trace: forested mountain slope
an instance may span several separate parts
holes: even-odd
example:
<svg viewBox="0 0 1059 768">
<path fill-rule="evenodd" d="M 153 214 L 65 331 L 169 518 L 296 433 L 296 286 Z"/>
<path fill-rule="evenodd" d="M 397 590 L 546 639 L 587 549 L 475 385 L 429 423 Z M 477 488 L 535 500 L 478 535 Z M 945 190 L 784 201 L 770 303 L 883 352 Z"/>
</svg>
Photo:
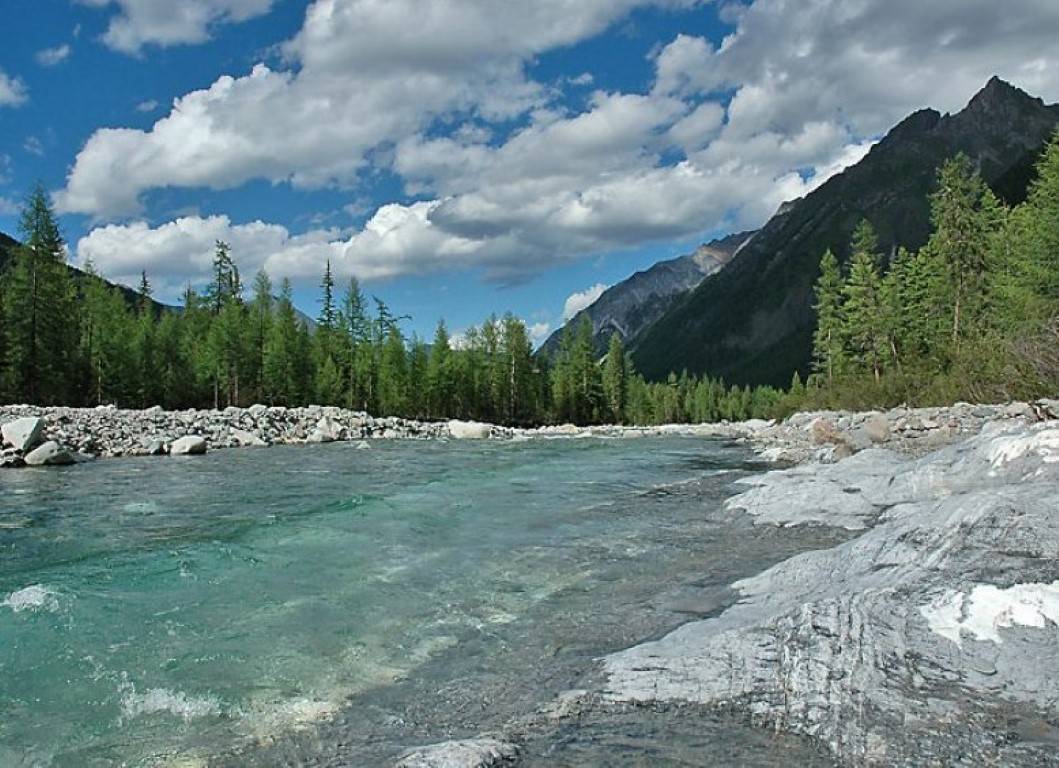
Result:
<svg viewBox="0 0 1059 768">
<path fill-rule="evenodd" d="M 874 226 L 885 253 L 892 255 L 898 246 L 920 248 L 930 232 L 929 193 L 933 190 L 940 164 L 962 151 L 976 163 L 985 181 L 1008 203 L 1023 199 L 1035 160 L 1059 122 L 1059 106 L 1051 106 L 994 77 L 957 115 L 943 115 L 929 109 L 916 112 L 895 127 L 863 160 L 774 216 L 741 250 L 728 267 L 707 279 L 631 343 L 636 368 L 650 379 L 663 379 L 671 370 L 722 376 L 731 383 L 787 385 L 794 371 L 807 372 L 811 351 L 813 287 L 822 253 L 830 247 L 845 262 L 853 229 L 865 218 Z"/>
</svg>

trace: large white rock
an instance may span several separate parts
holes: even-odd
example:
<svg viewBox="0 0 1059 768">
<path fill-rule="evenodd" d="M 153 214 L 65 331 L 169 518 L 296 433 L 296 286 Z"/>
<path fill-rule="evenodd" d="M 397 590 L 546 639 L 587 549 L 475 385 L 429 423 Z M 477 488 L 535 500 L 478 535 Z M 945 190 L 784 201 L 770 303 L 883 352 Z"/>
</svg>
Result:
<svg viewBox="0 0 1059 768">
<path fill-rule="evenodd" d="M 0 430 L 4 442 L 21 451 L 30 450 L 40 442 L 44 427 L 44 419 L 37 417 L 24 417 L 3 424 Z"/>
<path fill-rule="evenodd" d="M 448 422 L 448 430 L 452 438 L 459 439 L 485 439 L 489 437 L 492 429 L 491 425 L 478 422 L 468 421 L 452 420 Z"/>
<path fill-rule="evenodd" d="M 47 441 L 24 456 L 25 463 L 30 466 L 48 466 L 69 465 L 75 463 L 74 457 L 54 441 Z"/>
<path fill-rule="evenodd" d="M 231 433 L 232 438 L 235 439 L 240 446 L 259 447 L 263 447 L 268 445 L 268 443 L 252 432 L 240 429 L 233 429 Z"/>
<path fill-rule="evenodd" d="M 188 435 L 175 440 L 170 447 L 170 455 L 197 455 L 206 453 L 207 447 L 206 441 L 203 437 L 196 435 Z"/>
</svg>

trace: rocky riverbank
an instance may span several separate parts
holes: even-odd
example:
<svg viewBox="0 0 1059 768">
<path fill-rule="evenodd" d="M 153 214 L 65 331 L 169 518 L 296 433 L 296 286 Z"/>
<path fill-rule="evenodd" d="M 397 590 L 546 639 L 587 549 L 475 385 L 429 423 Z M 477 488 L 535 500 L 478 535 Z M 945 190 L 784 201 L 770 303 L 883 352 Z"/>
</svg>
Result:
<svg viewBox="0 0 1059 768">
<path fill-rule="evenodd" d="M 221 410 L 166 411 L 159 408 L 128 410 L 105 407 L 88 409 L 26 406 L 0 406 L 3 444 L 0 448 L 0 466 L 62 464 L 102 457 L 201 453 L 226 448 L 383 439 L 541 439 L 592 437 L 633 438 L 649 435 L 686 435 L 748 441 L 767 460 L 791 462 L 835 461 L 878 444 L 901 452 L 920 454 L 978 432 L 988 422 L 1015 420 L 1031 422 L 1059 416 L 1059 403 L 1043 402 L 988 406 L 961 404 L 945 408 L 903 409 L 872 413 L 823 412 L 798 414 L 782 422 L 760 421 L 695 425 L 667 425 L 652 427 L 599 426 L 582 428 L 571 425 L 548 426 L 535 429 L 516 429 L 468 421 L 424 422 L 395 418 L 375 418 L 365 413 L 334 407 L 283 408 L 259 405 Z"/>
<path fill-rule="evenodd" d="M 748 478 L 727 505 L 771 526 L 827 525 L 863 533 L 836 548 L 805 553 L 733 585 L 735 597 L 710 617 L 684 625 L 667 636 L 604 658 L 602 683 L 592 690 L 571 691 L 541 709 L 540 719 L 554 718 L 570 727 L 592 710 L 699 707 L 738 713 L 765 728 L 806 736 L 847 766 L 1059 766 L 1059 680 L 1051 673 L 1059 664 L 1059 427 L 1050 402 L 991 407 L 970 406 L 879 414 L 801 414 L 782 424 L 758 426 L 745 436 L 761 451 L 804 463 Z M 408 753 L 405 765 L 480 766 L 507 764 L 495 744 L 514 754 L 520 737 L 517 724 L 508 731 Z"/>
</svg>

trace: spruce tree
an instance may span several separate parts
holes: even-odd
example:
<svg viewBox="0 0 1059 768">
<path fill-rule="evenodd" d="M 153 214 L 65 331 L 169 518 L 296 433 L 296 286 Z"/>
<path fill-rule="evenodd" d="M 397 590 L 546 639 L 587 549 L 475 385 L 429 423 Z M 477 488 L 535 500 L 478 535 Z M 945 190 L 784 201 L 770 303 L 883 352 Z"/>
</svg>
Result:
<svg viewBox="0 0 1059 768">
<path fill-rule="evenodd" d="M 5 281 L 4 320 L 6 334 L 8 378 L 16 397 L 27 402 L 46 404 L 61 404 L 69 395 L 71 382 L 76 370 L 75 359 L 80 333 L 76 326 L 75 293 L 66 263 L 64 244 L 50 199 L 39 183 L 31 193 L 20 216 L 19 230 L 24 242 L 15 252 L 13 264 Z"/>
<path fill-rule="evenodd" d="M 877 382 L 881 377 L 883 360 L 885 353 L 885 338 L 882 327 L 881 281 L 878 268 L 877 239 L 873 229 L 868 222 L 864 221 L 854 231 L 850 272 L 843 286 L 843 334 L 848 354 L 854 367 L 860 372 L 871 373 Z"/>
<path fill-rule="evenodd" d="M 841 372 L 844 361 L 844 353 L 842 341 L 842 330 L 843 326 L 842 303 L 843 286 L 839 264 L 832 251 L 828 249 L 821 259 L 820 270 L 815 289 L 816 300 L 814 305 L 817 321 L 813 339 L 813 367 L 815 372 L 823 376 L 829 389 L 833 387 L 836 376 Z"/>
</svg>

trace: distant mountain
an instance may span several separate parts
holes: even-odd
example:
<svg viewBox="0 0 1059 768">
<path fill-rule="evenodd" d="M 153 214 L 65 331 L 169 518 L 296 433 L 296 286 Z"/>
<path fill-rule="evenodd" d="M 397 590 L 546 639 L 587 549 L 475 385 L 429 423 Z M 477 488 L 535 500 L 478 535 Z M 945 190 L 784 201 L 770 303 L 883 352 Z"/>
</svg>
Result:
<svg viewBox="0 0 1059 768">
<path fill-rule="evenodd" d="M 705 278 L 726 266 L 738 249 L 752 237 L 752 232 L 736 234 L 702 245 L 692 254 L 660 262 L 607 289 L 596 301 L 570 319 L 567 324 L 553 333 L 540 348 L 540 354 L 553 355 L 558 349 L 564 328 L 581 322 L 586 315 L 592 323 L 595 345 L 601 355 L 605 352 L 610 336 L 616 332 L 624 341 L 631 339 L 660 318 L 682 296 L 700 284 Z"/>
<path fill-rule="evenodd" d="M 859 220 L 866 218 L 877 229 L 882 247 L 891 257 L 898 246 L 921 248 L 931 232 L 928 195 L 934 190 L 938 166 L 961 151 L 977 162 L 984 180 L 1010 204 L 1023 200 L 1037 158 L 1059 122 L 1059 106 L 1051 106 L 994 77 L 959 114 L 943 116 L 932 109 L 916 112 L 899 124 L 858 163 L 802 199 L 784 207 L 740 251 L 727 268 L 704 281 L 632 341 L 635 366 L 649 378 L 661 379 L 671 371 L 707 372 L 737 384 L 787 384 L 795 370 L 806 373 L 810 359 L 813 323 L 812 290 L 822 253 L 830 247 L 843 262 L 848 258 L 850 237 Z"/>
<path fill-rule="evenodd" d="M 14 250 L 22 245 L 18 241 L 0 231 L 0 273 L 5 269 L 9 261 L 13 258 Z M 139 299 L 137 291 L 121 284 L 112 283 L 113 286 L 119 289 L 127 303 L 131 306 L 137 306 Z M 71 265 L 66 265 L 75 284 L 80 289 L 87 276 L 84 272 Z M 152 301 L 156 314 L 173 308 L 156 301 Z"/>
<path fill-rule="evenodd" d="M 2 272 L 13 255 L 13 251 L 21 245 L 18 241 L 0 231 L 0 272 Z M 138 306 L 139 296 L 136 290 L 122 284 L 112 282 L 108 280 L 107 283 L 120 290 L 124 298 L 131 308 Z M 176 312 L 182 311 L 182 307 L 170 305 L 151 300 L 156 314 L 169 311 Z M 75 283 L 79 289 L 87 274 L 72 265 L 67 266 Z M 296 317 L 307 324 L 310 330 L 314 330 L 316 326 L 314 319 L 295 308 Z"/>
</svg>

